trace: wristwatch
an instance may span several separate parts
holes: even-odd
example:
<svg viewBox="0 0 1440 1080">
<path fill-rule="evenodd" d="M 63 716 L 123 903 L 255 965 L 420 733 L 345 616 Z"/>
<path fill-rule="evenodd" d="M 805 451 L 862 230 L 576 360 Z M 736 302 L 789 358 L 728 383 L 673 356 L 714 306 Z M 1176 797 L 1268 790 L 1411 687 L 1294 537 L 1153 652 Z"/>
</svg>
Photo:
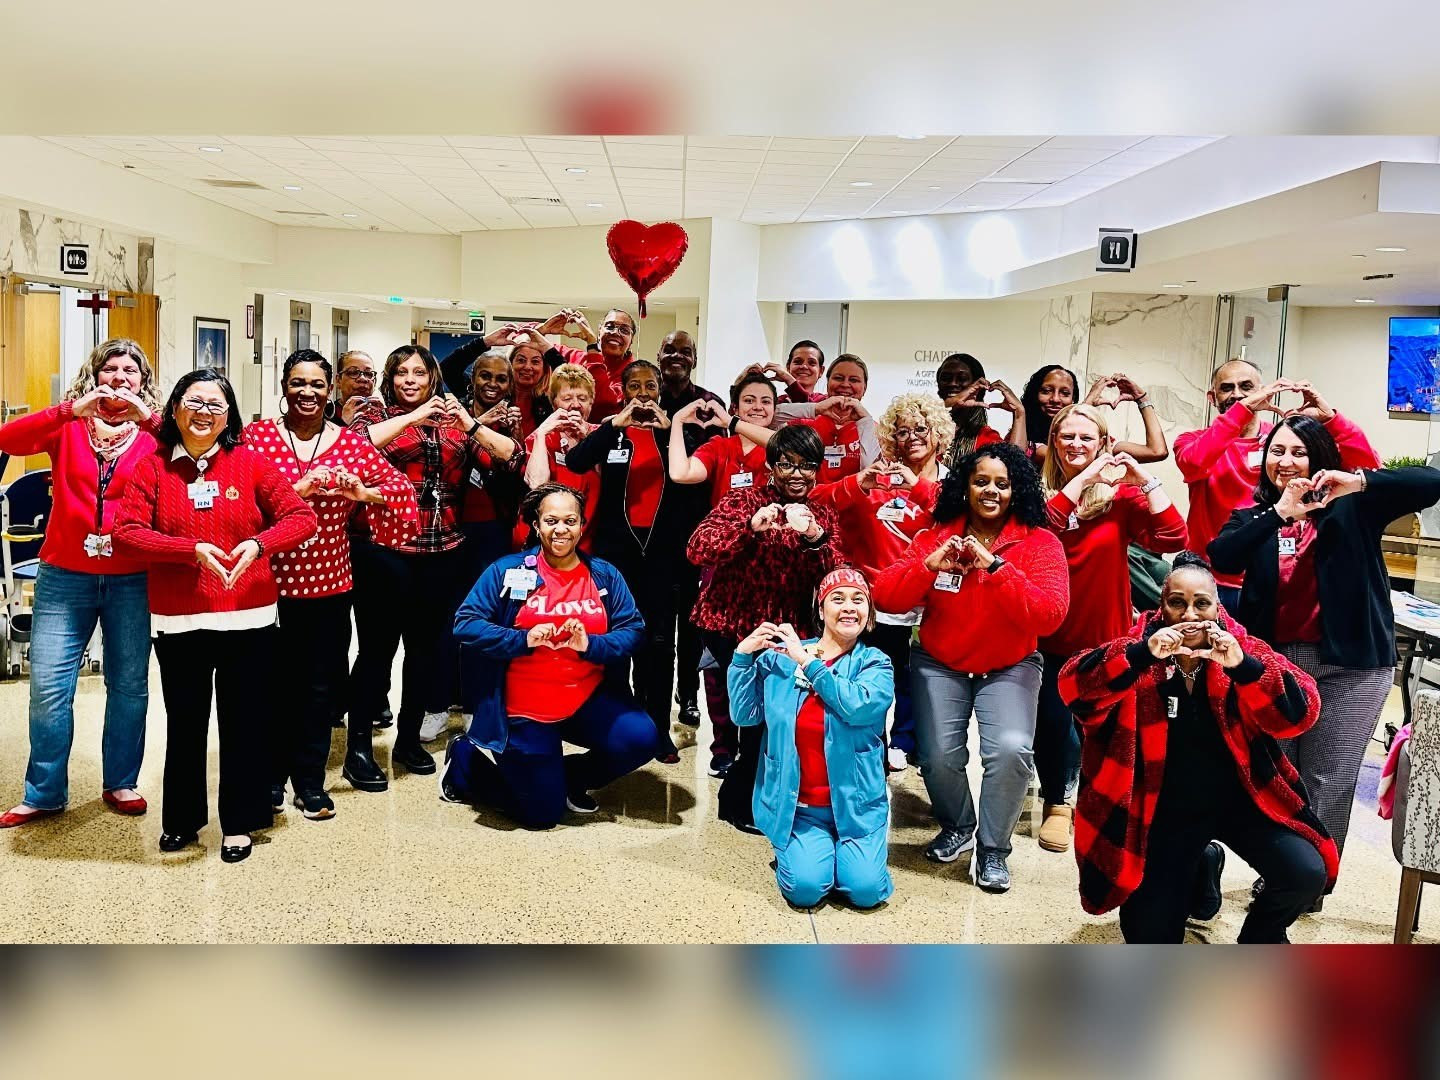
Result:
<svg viewBox="0 0 1440 1080">
<path fill-rule="evenodd" d="M 740 418 L 737 416 L 731 418 L 730 422 L 728 426 L 730 434 L 735 434 L 737 430 Z"/>
<path fill-rule="evenodd" d="M 1002 558 L 998 556 L 993 556 L 993 561 L 986 569 L 987 573 L 992 574 L 996 573 L 1000 568 L 1006 565 L 1006 561 Z"/>
<path fill-rule="evenodd" d="M 1158 477 L 1153 477 L 1148 482 L 1143 485 L 1140 489 L 1141 494 L 1146 495 L 1162 486 L 1162 480 Z"/>
</svg>

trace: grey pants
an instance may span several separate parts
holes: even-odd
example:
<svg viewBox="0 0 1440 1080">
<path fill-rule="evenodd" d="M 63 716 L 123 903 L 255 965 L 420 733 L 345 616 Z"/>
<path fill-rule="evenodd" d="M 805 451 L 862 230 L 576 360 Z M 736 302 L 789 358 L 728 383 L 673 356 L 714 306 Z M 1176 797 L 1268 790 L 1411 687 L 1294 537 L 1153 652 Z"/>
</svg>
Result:
<svg viewBox="0 0 1440 1080">
<path fill-rule="evenodd" d="M 1375 730 L 1394 677 L 1393 668 L 1346 668 L 1321 662 L 1318 645 L 1309 642 L 1281 645 L 1279 652 L 1316 680 L 1321 704 L 1319 718 L 1309 730 L 1297 738 L 1282 741 L 1281 746 L 1302 777 L 1311 806 L 1343 853 L 1357 782 L 1365 752 Z"/>
<path fill-rule="evenodd" d="M 958 673 L 936 660 L 917 644 L 912 648 L 911 663 L 913 705 L 920 770 L 938 823 L 967 835 L 975 834 L 979 845 L 1009 855 L 1011 835 L 1017 822 L 1032 770 L 1037 701 L 1042 675 L 1042 657 L 1037 651 L 1011 667 L 984 674 Z M 983 773 L 978 824 L 967 775 L 969 719 L 973 710 L 977 719 Z"/>
</svg>

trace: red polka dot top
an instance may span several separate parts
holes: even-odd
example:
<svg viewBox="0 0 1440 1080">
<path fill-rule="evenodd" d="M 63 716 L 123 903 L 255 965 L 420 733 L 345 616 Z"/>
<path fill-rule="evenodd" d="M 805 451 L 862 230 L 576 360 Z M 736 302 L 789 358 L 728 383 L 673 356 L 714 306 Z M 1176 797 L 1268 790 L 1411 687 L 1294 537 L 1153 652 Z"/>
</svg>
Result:
<svg viewBox="0 0 1440 1080">
<path fill-rule="evenodd" d="M 342 594 L 353 588 L 350 548 L 346 525 L 352 513 L 364 513 L 374 542 L 394 549 L 413 537 L 418 529 L 418 513 L 413 484 L 362 435 L 342 427 L 337 442 L 312 460 L 305 444 L 292 444 L 288 431 L 278 420 L 268 419 L 249 423 L 244 432 L 245 444 L 275 463 L 287 480 L 294 484 L 313 468 L 345 469 L 358 477 L 367 488 L 378 489 L 385 501 L 366 505 L 332 493 L 313 494 L 305 500 L 318 516 L 318 531 L 299 548 L 272 556 L 272 566 L 282 597 L 312 598 Z"/>
</svg>

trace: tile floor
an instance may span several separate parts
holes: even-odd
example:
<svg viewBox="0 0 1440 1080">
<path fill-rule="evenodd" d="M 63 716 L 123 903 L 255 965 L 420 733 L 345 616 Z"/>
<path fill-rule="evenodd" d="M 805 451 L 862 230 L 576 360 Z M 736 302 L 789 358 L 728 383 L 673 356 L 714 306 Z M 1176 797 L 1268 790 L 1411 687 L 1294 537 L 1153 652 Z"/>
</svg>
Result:
<svg viewBox="0 0 1440 1080">
<path fill-rule="evenodd" d="M 601 813 L 543 834 L 517 830 L 498 817 L 437 801 L 435 778 L 401 774 L 383 795 L 352 791 L 338 775 L 344 733 L 336 730 L 330 775 L 338 816 L 313 823 L 288 808 L 245 864 L 221 864 L 215 825 L 201 834 L 202 847 L 167 856 L 157 849 L 164 736 L 157 675 L 152 669 L 151 723 L 141 789 L 152 801 L 152 811 L 140 820 L 114 816 L 99 800 L 98 745 L 104 689 L 98 676 L 81 679 L 69 811 L 58 818 L 0 834 L 0 942 L 620 942 L 687 943 L 928 942 L 1047 943 L 1120 941 L 1117 919 L 1087 917 L 1078 906 L 1074 857 L 1042 852 L 1030 836 L 1039 823 L 1026 805 L 1010 862 L 1015 887 L 1002 897 L 982 893 L 968 881 L 968 855 L 946 868 L 926 863 L 920 852 L 933 833 L 922 783 L 914 769 L 892 777 L 893 817 L 890 864 L 897 892 L 888 904 L 870 914 L 828 904 L 813 912 L 791 910 L 774 886 L 768 842 L 716 821 L 705 747 L 684 749 L 679 766 L 651 765 L 599 793 Z M 1363 777 L 1340 883 L 1321 915 L 1302 918 L 1291 933 L 1298 942 L 1389 942 L 1400 874 L 1389 848 L 1389 824 L 1375 816 L 1373 794 L 1383 753 L 1375 742 Z M 0 802 L 7 808 L 20 799 L 26 751 L 27 683 L 0 682 Z M 1252 872 L 1232 854 L 1224 876 L 1226 900 L 1219 918 L 1189 935 L 1193 941 L 1233 941 L 1243 920 Z M 1418 941 L 1440 941 L 1440 914 L 1424 909 Z M 384 765 L 394 729 L 376 742 Z M 1398 694 L 1393 693 L 1385 717 L 1399 714 Z"/>
</svg>

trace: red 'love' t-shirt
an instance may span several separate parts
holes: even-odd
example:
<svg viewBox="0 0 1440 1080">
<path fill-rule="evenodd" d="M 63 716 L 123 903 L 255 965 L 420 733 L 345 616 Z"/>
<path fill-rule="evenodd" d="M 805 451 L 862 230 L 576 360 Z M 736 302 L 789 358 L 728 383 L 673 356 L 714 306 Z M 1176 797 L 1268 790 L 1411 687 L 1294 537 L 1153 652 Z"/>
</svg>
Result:
<svg viewBox="0 0 1440 1080">
<path fill-rule="evenodd" d="M 597 688 L 603 677 L 603 666 L 582 658 L 574 648 L 541 646 L 511 661 L 506 673 L 505 700 L 508 715 L 555 723 L 573 716 Z M 523 602 L 514 627 L 526 631 L 545 624 L 557 628 L 572 618 L 579 619 L 588 635 L 604 634 L 608 628 L 608 615 L 590 571 L 583 562 L 568 571 L 554 569 L 543 558 L 537 559 L 538 587 Z"/>
</svg>

